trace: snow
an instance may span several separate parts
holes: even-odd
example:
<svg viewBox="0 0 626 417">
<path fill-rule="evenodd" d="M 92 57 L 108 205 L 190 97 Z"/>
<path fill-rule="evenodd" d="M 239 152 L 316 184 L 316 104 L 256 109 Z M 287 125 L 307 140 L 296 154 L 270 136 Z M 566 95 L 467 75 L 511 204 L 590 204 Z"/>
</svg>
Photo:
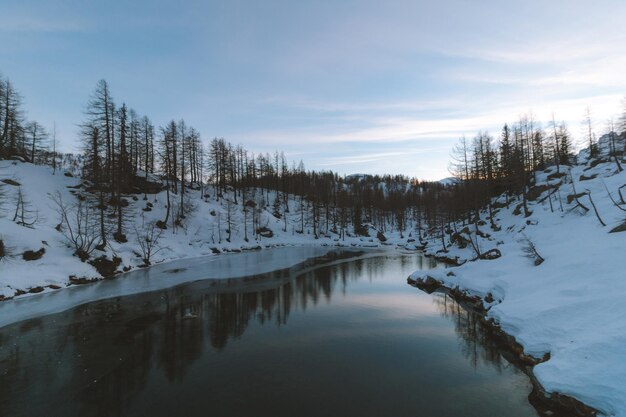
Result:
<svg viewBox="0 0 626 417">
<path fill-rule="evenodd" d="M 32 297 L 29 291 L 49 291 L 70 286 L 70 276 L 94 280 L 102 278 L 94 267 L 76 257 L 62 233 L 55 228 L 61 221 L 52 198 L 59 193 L 65 202 L 76 202 L 77 187 L 82 183 L 71 161 L 65 161 L 65 167 L 53 175 L 50 167 L 14 161 L 0 160 L 0 193 L 5 192 L 0 202 L 0 238 L 7 248 L 8 256 L 0 259 L 0 298 Z M 237 252 L 287 246 L 348 247 L 374 248 L 407 244 L 407 238 L 401 238 L 398 233 L 387 233 L 387 242 L 383 246 L 376 238 L 376 231 L 372 230 L 369 237 L 343 237 L 330 233 L 315 240 L 311 226 L 305 226 L 304 233 L 298 233 L 300 225 L 297 203 L 291 197 L 286 229 L 284 220 L 272 215 L 276 193 L 258 190 L 255 195 L 248 194 L 246 198 L 255 200 L 261 209 L 259 224 L 272 230 L 273 238 L 254 236 L 250 212 L 248 216 L 248 242 L 244 238 L 242 196 L 238 197 L 239 204 L 232 206 L 233 229 L 231 239 L 227 242 L 227 199 L 234 200 L 233 192 L 228 192 L 217 202 L 212 188 L 204 191 L 211 195 L 205 202 L 199 190 L 188 189 L 186 195 L 195 208 L 187 217 L 183 226 L 173 229 L 170 222 L 159 243 L 161 249 L 152 259 L 152 265 L 205 256 L 214 257 L 216 252 Z M 120 244 L 110 239 L 105 252 L 95 251 L 92 257 L 105 255 L 110 259 L 113 255 L 122 259 L 119 269 L 134 270 L 143 264 L 137 236 L 134 229 L 166 217 L 166 193 L 155 194 L 148 194 L 145 201 L 143 195 L 125 196 L 131 204 L 124 210 L 127 243 Z M 20 188 L 27 204 L 39 220 L 31 227 L 25 227 L 13 221 L 17 195 Z M 21 255 L 28 250 L 36 251 L 45 248 L 45 254 L 40 260 L 24 261 Z M 176 210 L 180 196 L 172 192 L 172 211 Z M 144 211 L 148 203 L 154 205 L 150 211 Z M 21 186 L 5 184 L 6 179 Z M 64 175 L 68 168 L 72 177 Z M 150 181 L 158 181 L 158 177 L 151 177 Z"/>
<path fill-rule="evenodd" d="M 447 177 L 437 181 L 440 183 L 445 186 L 452 185 L 458 183 L 458 179 L 454 177 Z"/>
<path fill-rule="evenodd" d="M 581 154 L 579 164 L 570 169 L 578 193 L 589 190 L 606 227 L 600 224 L 586 195 L 580 199 L 590 210 L 585 213 L 566 197 L 574 192 L 569 177 L 548 179 L 556 168 L 537 174 L 537 184 L 560 184 L 561 212 L 557 194 L 553 195 L 551 211 L 546 191 L 528 205 L 532 213 L 528 218 L 512 213 L 520 201 L 513 201 L 508 208 L 497 209 L 494 217 L 501 231 L 491 230 L 488 222 L 480 228 L 490 237 L 477 238 L 482 251 L 498 248 L 503 256 L 495 260 L 470 261 L 474 256 L 471 249 L 452 246 L 446 255 L 468 261 L 459 268 L 428 271 L 429 275 L 447 285 L 484 298 L 490 295 L 495 301 L 487 303 L 488 315 L 521 344 L 527 353 L 539 358 L 549 351 L 551 359 L 534 367 L 536 378 L 548 392 L 557 392 L 574 397 L 608 415 L 626 416 L 626 282 L 623 257 L 626 240 L 626 232 L 608 233 L 612 228 L 623 223 L 626 217 L 608 198 L 605 185 L 617 199 L 617 189 L 626 183 L 626 172 L 617 173 L 614 161 L 606 162 L 590 167 Z M 261 206 L 261 222 L 274 232 L 273 238 L 254 238 L 249 228 L 250 241 L 245 242 L 240 202 L 232 212 L 237 224 L 230 242 L 225 241 L 226 205 L 223 198 L 217 203 L 211 189 L 208 201 L 202 200 L 199 190 L 189 190 L 188 195 L 195 207 L 182 228 L 165 230 L 158 253 L 150 269 L 137 269 L 142 263 L 136 238 L 131 228 L 127 229 L 128 243 L 111 242 L 105 254 L 120 256 L 123 266 L 132 270 L 119 278 L 88 285 L 70 286 L 69 277 L 101 278 L 93 266 L 79 260 L 55 226 L 60 222 L 50 196 L 58 192 L 69 202 L 76 198 L 71 193 L 81 180 L 63 175 L 63 170 L 52 176 L 51 168 L 13 161 L 0 161 L 0 181 L 10 179 L 21 184 L 26 201 L 38 212 L 39 219 L 33 227 L 24 227 L 12 221 L 18 187 L 0 182 L 5 195 L 0 212 L 0 235 L 10 255 L 0 259 L 0 296 L 11 297 L 33 288 L 43 287 L 45 292 L 25 295 L 0 303 L 0 325 L 67 309 L 85 302 L 168 287 L 192 280 L 237 277 L 289 267 L 335 247 L 412 247 L 406 236 L 386 232 L 386 245 L 377 242 L 375 230 L 370 231 L 371 237 L 347 237 L 343 239 L 332 233 L 315 240 L 309 227 L 297 234 L 299 223 L 296 204 L 292 199 L 285 231 L 284 220 L 273 216 L 271 207 L 276 194 L 258 191 L 254 198 Z M 127 208 L 127 225 L 142 225 L 165 217 L 165 196 L 163 192 L 144 200 L 142 195 Z M 526 238 L 533 242 L 545 261 L 537 267 L 525 254 Z M 20 255 L 26 250 L 37 250 L 43 247 L 47 252 L 37 261 L 24 261 Z M 440 247 L 437 238 L 428 243 L 426 253 L 435 254 Z M 214 251 L 238 251 L 257 248 L 261 251 L 214 255 Z M 143 211 L 148 201 L 154 205 L 152 211 Z M 218 239 L 218 225 L 221 221 L 222 240 Z M 50 286 L 69 288 L 53 292 Z M 414 278 L 422 277 L 423 271 L 414 273 Z"/>
<path fill-rule="evenodd" d="M 568 179 L 560 188 L 564 211 L 560 211 L 558 200 L 553 200 L 553 213 L 547 200 L 539 202 L 548 192 L 528 205 L 532 215 L 527 218 L 512 213 L 519 201 L 512 202 L 509 208 L 500 209 L 495 216 L 500 231 L 491 230 L 488 221 L 480 230 L 490 234 L 489 238 L 479 240 L 483 252 L 496 247 L 502 252 L 502 257 L 495 260 L 469 261 L 457 268 L 429 271 L 427 275 L 449 286 L 483 298 L 490 294 L 496 300 L 491 303 L 483 301 L 488 310 L 487 316 L 497 322 L 505 332 L 513 336 L 523 346 L 526 353 L 538 358 L 549 352 L 550 359 L 535 366 L 534 373 L 546 391 L 569 395 L 610 416 L 626 416 L 626 277 L 624 259 L 626 232 L 608 233 L 614 227 L 624 222 L 626 214 L 615 206 L 608 197 L 603 181 L 618 201 L 617 189 L 626 183 L 626 171 L 617 174 L 615 162 L 611 161 L 594 166 L 580 165 L 572 167 L 571 172 L 578 193 L 589 190 L 606 227 L 600 224 L 586 195 L 580 201 L 591 210 L 585 213 L 573 203 L 567 204 L 566 196 L 574 191 Z M 531 240 L 545 261 L 538 266 L 526 256 L 524 235 Z M 471 247 L 461 249 L 453 246 L 447 256 L 458 256 L 461 261 L 474 259 Z M 553 166 L 550 171 L 538 174 L 538 184 L 557 183 L 561 180 L 548 180 L 547 176 L 557 170 Z M 427 248 L 432 255 L 442 248 L 432 241 Z M 411 276 L 415 279 L 425 278 L 424 272 L 417 271 Z M 583 173 L 587 178 L 597 174 L 595 179 L 579 181 Z"/>
</svg>

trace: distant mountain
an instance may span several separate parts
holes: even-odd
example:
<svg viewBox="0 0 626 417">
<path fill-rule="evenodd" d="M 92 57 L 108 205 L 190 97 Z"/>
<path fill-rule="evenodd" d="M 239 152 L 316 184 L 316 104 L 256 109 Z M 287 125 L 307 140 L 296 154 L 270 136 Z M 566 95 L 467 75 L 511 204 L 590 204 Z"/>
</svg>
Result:
<svg viewBox="0 0 626 417">
<path fill-rule="evenodd" d="M 454 177 L 448 177 L 437 181 L 440 183 L 447 186 L 456 184 L 458 181 L 458 179 Z"/>
<path fill-rule="evenodd" d="M 361 181 L 365 179 L 372 178 L 372 175 L 368 174 L 356 173 L 355 174 L 351 174 L 346 176 L 346 180 L 348 180 Z"/>
</svg>

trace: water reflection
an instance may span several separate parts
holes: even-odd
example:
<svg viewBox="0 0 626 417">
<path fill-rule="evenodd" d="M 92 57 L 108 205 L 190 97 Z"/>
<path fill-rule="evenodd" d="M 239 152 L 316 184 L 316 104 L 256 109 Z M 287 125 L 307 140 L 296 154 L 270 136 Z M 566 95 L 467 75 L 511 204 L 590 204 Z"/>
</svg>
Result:
<svg viewBox="0 0 626 417">
<path fill-rule="evenodd" d="M 228 395 L 219 385 L 236 385 L 255 371 L 243 364 L 241 370 L 234 368 L 232 364 L 244 363 L 247 354 L 276 339 L 276 334 L 270 333 L 271 328 L 290 328 L 289 318 L 297 312 L 299 321 L 306 310 L 319 305 L 343 306 L 350 293 L 393 294 L 405 294 L 414 290 L 402 284 L 406 273 L 418 268 L 431 268 L 435 266 L 431 261 L 415 256 L 396 256 L 386 259 L 361 259 L 324 267 L 306 266 L 243 279 L 197 282 L 162 291 L 101 301 L 81 306 L 70 311 L 27 321 L 0 329 L 0 402 L 3 415 L 18 416 L 44 415 L 117 416 L 147 413 L 151 405 L 176 403 L 176 397 L 167 402 L 162 398 L 145 398 L 147 392 L 179 393 L 185 398 L 184 390 L 195 390 L 200 385 L 207 386 L 203 396 L 215 391 L 220 398 Z M 486 363 L 499 371 L 506 366 L 477 317 L 464 310 L 447 296 L 439 294 L 434 297 L 435 310 L 452 321 L 462 346 L 462 352 L 476 369 Z M 281 363 L 311 353 L 292 351 L 274 362 L 267 361 L 280 372 Z M 336 312 L 323 319 L 321 329 L 327 329 L 340 318 Z M 167 415 L 172 413 L 162 408 L 150 411 L 154 415 Z M 233 373 L 233 380 L 223 379 L 222 368 Z M 224 404 L 217 404 L 213 398 L 212 407 L 223 406 L 222 412 L 233 411 Z M 403 321 L 403 328 L 413 328 L 417 324 Z M 372 343 L 380 343 L 379 336 L 372 334 Z M 306 331 L 294 326 L 298 337 Z M 202 398 L 192 396 L 192 400 L 202 404 Z M 344 348 L 336 344 L 330 346 L 338 351 Z M 386 276 L 392 264 L 393 277 Z M 199 404 L 195 412 L 204 415 Z M 315 390 L 324 389 L 322 385 L 311 387 Z M 332 357 L 337 352 L 331 351 L 325 358 Z M 373 281 L 377 285 L 359 286 Z M 366 314 L 359 310 L 354 315 Z"/>
<path fill-rule="evenodd" d="M 479 315 L 471 311 L 471 309 L 466 309 L 456 302 L 448 294 L 442 293 L 433 293 L 433 302 L 437 307 L 442 316 L 449 319 L 454 323 L 455 331 L 458 337 L 462 352 L 475 369 L 481 364 L 488 364 L 495 367 L 499 370 L 504 366 L 510 365 L 502 356 L 503 351 L 502 346 L 498 344 L 491 328 L 485 324 Z"/>
</svg>

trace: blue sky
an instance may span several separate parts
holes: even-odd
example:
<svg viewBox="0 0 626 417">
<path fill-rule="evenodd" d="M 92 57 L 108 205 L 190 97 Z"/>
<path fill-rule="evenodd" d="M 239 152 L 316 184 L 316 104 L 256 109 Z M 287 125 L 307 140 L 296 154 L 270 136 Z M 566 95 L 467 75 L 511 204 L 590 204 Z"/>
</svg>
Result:
<svg viewBox="0 0 626 417">
<path fill-rule="evenodd" d="M 429 179 L 446 178 L 450 149 L 462 134 L 470 138 L 484 128 L 496 136 L 504 122 L 515 122 L 521 113 L 532 111 L 536 119 L 546 122 L 554 111 L 557 120 L 568 121 L 571 133 L 579 137 L 585 108 L 590 106 L 598 135 L 603 132 L 607 118 L 618 116 L 626 90 L 626 1 L 450 1 L 381 1 L 377 0 L 343 1 L 176 1 L 0 0 L 0 72 L 11 79 L 24 97 L 29 116 L 51 127 L 54 120 L 65 150 L 77 150 L 77 133 L 84 106 L 98 79 L 109 80 L 114 98 L 149 116 L 158 126 L 181 117 L 198 129 L 206 140 L 218 135 L 256 152 L 284 150 L 290 160 L 304 160 L 307 168 L 332 169 L 342 173 L 399 173 Z"/>
</svg>

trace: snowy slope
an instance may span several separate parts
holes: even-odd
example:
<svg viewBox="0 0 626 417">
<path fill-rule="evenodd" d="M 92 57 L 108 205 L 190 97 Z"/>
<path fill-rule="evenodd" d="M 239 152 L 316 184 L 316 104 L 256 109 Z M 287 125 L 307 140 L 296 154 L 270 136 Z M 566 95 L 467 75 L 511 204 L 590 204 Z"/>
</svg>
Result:
<svg viewBox="0 0 626 417">
<path fill-rule="evenodd" d="M 626 232 L 608 233 L 614 228 L 624 223 L 626 205 L 621 203 L 621 209 L 611 202 L 604 184 L 619 203 L 618 188 L 626 184 L 626 170 L 618 173 L 614 161 L 588 164 L 582 154 L 580 160 L 586 163 L 572 167 L 567 177 L 547 179 L 557 171 L 554 167 L 538 174 L 537 185 L 560 185 L 559 191 L 552 194 L 552 210 L 545 190 L 535 201 L 529 201 L 530 217 L 513 213 L 520 201 L 513 201 L 508 208 L 496 209 L 495 220 L 501 231 L 495 231 L 490 227 L 486 211 L 481 214 L 486 223 L 479 228 L 490 237 L 477 239 L 482 252 L 494 248 L 501 250 L 502 257 L 494 260 L 469 261 L 457 268 L 427 273 L 445 285 L 488 300 L 495 299 L 491 303 L 484 301 L 489 317 L 495 320 L 505 332 L 515 337 L 529 355 L 539 358 L 549 352 L 550 359 L 534 367 L 535 376 L 547 391 L 569 395 L 609 415 L 626 416 L 626 278 L 624 256 L 626 245 Z M 579 201 L 590 210 L 584 211 L 571 196 L 568 204 L 567 197 L 574 194 L 574 185 L 577 193 L 589 192 L 606 227 L 602 226 L 595 214 L 588 196 L 580 196 Z M 463 249 L 453 246 L 445 256 L 458 257 L 461 262 L 475 258 L 471 245 Z M 526 254 L 529 239 L 545 261 L 537 266 Z M 428 251 L 433 255 L 442 248 L 440 243 L 430 242 Z M 415 272 L 412 279 L 424 279 L 423 272 Z M 505 198 L 501 197 L 496 202 L 503 203 Z M 457 224 L 457 231 L 464 226 Z"/>
<path fill-rule="evenodd" d="M 0 209 L 0 237 L 6 248 L 7 256 L 0 259 L 0 300 L 33 292 L 49 291 L 70 285 L 70 276 L 89 280 L 103 278 L 94 267 L 75 256 L 63 234 L 56 229 L 61 219 L 52 197 L 60 193 L 65 202 L 76 202 L 80 179 L 65 176 L 63 169 L 54 175 L 49 167 L 13 161 L 0 160 L 0 190 L 4 195 Z M 235 199 L 231 192 L 216 201 L 211 188 L 206 200 L 202 198 L 200 190 L 187 190 L 188 201 L 196 208 L 186 217 L 183 227 L 172 228 L 170 221 L 159 242 L 160 251 L 152 258 L 152 264 L 180 259 L 214 255 L 219 252 L 231 252 L 289 245 L 381 247 L 374 230 L 369 234 L 373 237 L 343 237 L 330 233 L 315 240 L 311 226 L 305 226 L 304 233 L 298 233 L 301 224 L 296 201 L 292 198 L 285 228 L 285 221 L 272 215 L 275 193 L 257 190 L 255 194 L 249 193 L 245 198 L 256 201 L 260 208 L 259 225 L 271 229 L 273 237 L 254 236 L 251 217 L 248 213 L 248 241 L 245 241 L 244 216 L 240 196 L 237 204 L 228 204 Z M 125 196 L 130 204 L 125 210 L 125 232 L 129 242 L 120 244 L 110 238 L 105 252 L 95 251 L 92 258 L 106 255 L 109 259 L 115 255 L 123 260 L 117 270 L 131 270 L 143 265 L 135 226 L 141 234 L 143 226 L 165 218 L 167 197 L 164 191 L 157 194 L 148 194 L 146 201 L 142 194 Z M 30 212 L 29 218 L 38 219 L 32 227 L 26 227 L 13 220 L 19 189 Z M 30 261 L 22 260 L 24 251 L 37 251 L 42 248 L 46 249 L 42 259 Z M 388 233 L 385 246 L 407 243 L 407 239 Z M 229 243 L 227 221 L 229 205 L 233 225 L 231 238 Z M 172 192 L 173 211 L 181 198 Z"/>
</svg>

